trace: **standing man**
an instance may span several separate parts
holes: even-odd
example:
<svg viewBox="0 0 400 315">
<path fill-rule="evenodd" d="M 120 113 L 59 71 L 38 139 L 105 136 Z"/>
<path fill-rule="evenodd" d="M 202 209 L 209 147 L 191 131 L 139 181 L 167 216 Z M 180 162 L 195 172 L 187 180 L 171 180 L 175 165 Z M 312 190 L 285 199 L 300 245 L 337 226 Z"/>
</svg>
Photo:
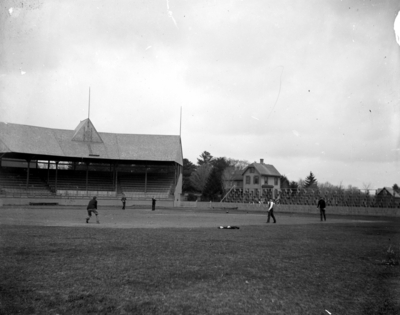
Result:
<svg viewBox="0 0 400 315">
<path fill-rule="evenodd" d="M 121 200 L 123 204 L 123 205 L 122 209 L 125 210 L 126 200 L 126 198 L 124 194 L 122 198 L 121 199 Z"/>
<path fill-rule="evenodd" d="M 156 200 L 153 196 L 152 201 L 152 211 L 156 210 L 155 209 L 156 204 Z"/>
<path fill-rule="evenodd" d="M 88 205 L 87 207 L 88 217 L 86 219 L 86 223 L 89 223 L 89 220 L 93 212 L 96 216 L 96 221 L 98 224 L 100 223 L 98 219 L 97 204 L 96 196 L 94 196 L 92 200 L 90 200 Z"/>
<path fill-rule="evenodd" d="M 320 197 L 319 201 L 318 202 L 317 208 L 321 209 L 320 210 L 320 218 L 322 222 L 324 218 L 325 222 L 326 221 L 326 217 L 325 212 L 326 204 L 324 199 L 322 198 L 324 197 Z"/>
<path fill-rule="evenodd" d="M 268 205 L 268 216 L 267 223 L 271 222 L 270 221 L 271 216 L 272 217 L 274 221 L 273 223 L 276 223 L 276 221 L 275 217 L 273 213 L 275 202 L 274 204 L 273 199 L 270 199 L 270 201 Z"/>
</svg>

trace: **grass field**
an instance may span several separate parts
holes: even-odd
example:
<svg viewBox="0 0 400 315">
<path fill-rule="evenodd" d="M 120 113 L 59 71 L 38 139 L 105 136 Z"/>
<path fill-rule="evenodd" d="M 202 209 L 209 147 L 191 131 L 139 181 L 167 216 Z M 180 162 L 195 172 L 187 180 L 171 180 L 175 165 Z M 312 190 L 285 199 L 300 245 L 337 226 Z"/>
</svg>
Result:
<svg viewBox="0 0 400 315">
<path fill-rule="evenodd" d="M 275 214 L 279 224 L 265 224 L 266 217 L 257 213 L 166 209 L 151 211 L 147 209 L 99 209 L 101 224 L 84 224 L 85 211 L 73 209 L 0 208 L 0 314 L 400 314 L 400 266 L 384 264 L 390 255 L 398 262 L 400 247 L 400 219 L 389 218 L 328 217 L 328 221 L 322 223 L 317 216 Z M 239 230 L 217 230 L 218 225 L 239 225 Z M 389 245 L 393 252 L 388 253 Z"/>
</svg>

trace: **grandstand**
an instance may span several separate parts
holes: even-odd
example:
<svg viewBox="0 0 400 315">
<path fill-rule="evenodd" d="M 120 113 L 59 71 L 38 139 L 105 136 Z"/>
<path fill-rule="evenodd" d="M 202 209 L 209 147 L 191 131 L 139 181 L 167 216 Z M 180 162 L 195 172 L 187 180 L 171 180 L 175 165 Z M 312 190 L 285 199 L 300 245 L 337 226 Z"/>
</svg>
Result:
<svg viewBox="0 0 400 315">
<path fill-rule="evenodd" d="M 180 201 L 181 195 L 183 156 L 180 136 L 157 135 L 119 134 L 97 132 L 89 118 L 80 122 L 74 130 L 64 130 L 14 124 L 0 123 L 0 193 L 2 197 L 15 197 L 22 196 L 32 198 L 39 197 L 56 198 L 86 198 L 90 196 L 95 196 L 119 199 L 124 194 L 127 198 L 148 199 L 154 198 L 175 201 Z"/>
<path fill-rule="evenodd" d="M 139 197 L 145 195 L 153 196 L 159 199 L 162 198 L 167 198 L 171 195 L 173 187 L 174 173 L 154 173 L 148 174 L 146 182 L 146 173 L 137 173 L 133 175 L 132 173 L 121 173 L 119 176 L 119 180 L 121 191 L 125 196 L 130 197 Z"/>
<path fill-rule="evenodd" d="M 56 178 L 54 170 L 49 170 L 49 179 L 47 183 L 51 189 L 53 191 L 58 195 L 85 195 L 108 196 L 116 196 L 115 186 L 113 183 L 112 173 L 109 172 L 99 171 L 90 172 L 86 182 L 86 171 L 81 171 L 59 170 Z M 46 175 L 44 170 L 40 170 L 41 178 L 45 178 Z"/>
<path fill-rule="evenodd" d="M 44 182 L 41 179 L 35 172 L 30 175 L 30 180 L 28 184 L 26 179 L 27 177 L 26 170 L 17 168 L 0 168 L 0 193 L 4 195 L 29 195 L 48 196 L 52 196 L 53 194 L 49 186 Z"/>
<path fill-rule="evenodd" d="M 232 188 L 224 198 L 225 202 L 234 203 L 248 203 L 255 204 L 260 202 L 264 203 L 273 197 L 278 204 L 291 205 L 305 205 L 316 206 L 320 196 L 325 198 L 327 206 L 344 207 L 368 207 L 391 208 L 400 208 L 400 198 L 399 194 L 395 193 L 389 188 L 374 190 L 354 191 L 338 190 L 300 189 L 281 189 L 275 198 L 273 189 L 264 189 L 260 192 L 238 188 Z"/>
</svg>

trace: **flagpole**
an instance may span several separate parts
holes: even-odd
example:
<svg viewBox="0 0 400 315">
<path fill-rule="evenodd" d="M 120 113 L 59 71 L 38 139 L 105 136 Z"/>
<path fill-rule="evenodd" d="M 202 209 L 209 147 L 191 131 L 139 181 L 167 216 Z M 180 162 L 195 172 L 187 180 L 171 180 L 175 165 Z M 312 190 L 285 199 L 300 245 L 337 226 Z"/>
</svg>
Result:
<svg viewBox="0 0 400 315">
<path fill-rule="evenodd" d="M 89 126 L 90 114 L 90 86 L 89 89 L 89 94 L 88 109 L 88 124 Z"/>
<path fill-rule="evenodd" d="M 182 119 L 182 106 L 180 109 L 180 129 L 179 134 L 181 138 L 181 133 Z"/>
</svg>

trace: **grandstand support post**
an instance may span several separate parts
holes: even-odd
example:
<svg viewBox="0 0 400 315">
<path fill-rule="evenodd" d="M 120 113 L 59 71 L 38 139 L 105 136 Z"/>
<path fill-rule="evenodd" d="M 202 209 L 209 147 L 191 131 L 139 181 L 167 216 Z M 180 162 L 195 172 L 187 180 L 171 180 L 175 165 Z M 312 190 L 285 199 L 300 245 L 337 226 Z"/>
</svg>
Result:
<svg viewBox="0 0 400 315">
<path fill-rule="evenodd" d="M 116 189 L 115 183 L 115 167 L 116 169 L 115 164 L 116 163 L 112 164 L 112 171 L 111 169 L 112 173 L 112 180 L 113 188 L 114 186 Z"/>
<path fill-rule="evenodd" d="M 147 193 L 147 164 L 145 167 L 145 184 L 144 191 L 146 195 Z"/>
<path fill-rule="evenodd" d="M 58 172 L 58 167 L 59 161 L 56 161 L 56 165 L 55 176 L 55 190 L 57 193 L 57 188 Z"/>
<path fill-rule="evenodd" d="M 180 170 L 180 165 L 176 163 L 175 162 L 174 169 L 174 182 L 173 184 L 175 188 L 176 186 L 178 181 L 178 177 L 180 173 L 181 169 Z"/>
<path fill-rule="evenodd" d="M 50 177 L 50 160 L 48 160 L 48 163 L 47 167 L 48 165 L 47 170 L 47 183 L 49 183 Z"/>
<path fill-rule="evenodd" d="M 31 161 L 30 159 L 26 159 L 27 163 L 28 163 L 27 170 L 26 186 L 26 189 L 28 189 L 29 182 L 30 168 L 30 161 Z"/>
<path fill-rule="evenodd" d="M 115 191 L 117 195 L 118 191 L 118 164 L 114 164 L 114 172 L 115 176 L 114 174 L 115 186 Z"/>
<path fill-rule="evenodd" d="M 86 164 L 86 195 L 88 192 L 88 178 L 89 166 L 89 162 L 84 163 Z"/>
</svg>

